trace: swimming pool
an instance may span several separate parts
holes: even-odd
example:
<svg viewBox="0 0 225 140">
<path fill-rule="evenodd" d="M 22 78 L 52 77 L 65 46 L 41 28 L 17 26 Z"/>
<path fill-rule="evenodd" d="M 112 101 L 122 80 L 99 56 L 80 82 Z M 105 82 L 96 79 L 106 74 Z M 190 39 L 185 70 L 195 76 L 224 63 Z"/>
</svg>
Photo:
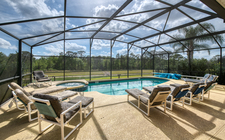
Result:
<svg viewBox="0 0 225 140">
<path fill-rule="evenodd" d="M 143 88 L 141 87 L 149 86 L 153 86 L 169 81 L 164 79 L 150 78 L 140 78 L 138 79 L 121 80 L 115 81 L 109 81 L 96 83 L 89 83 L 87 90 L 85 90 L 85 92 L 92 91 L 97 91 L 104 94 L 111 95 L 126 95 L 125 89 L 130 89 L 137 88 L 141 90 Z"/>
</svg>

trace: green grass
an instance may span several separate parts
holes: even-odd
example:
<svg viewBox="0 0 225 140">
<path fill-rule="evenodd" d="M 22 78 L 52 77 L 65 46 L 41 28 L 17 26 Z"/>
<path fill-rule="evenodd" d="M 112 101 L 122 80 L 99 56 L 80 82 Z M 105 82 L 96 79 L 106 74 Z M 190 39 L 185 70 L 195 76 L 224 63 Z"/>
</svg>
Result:
<svg viewBox="0 0 225 140">
<path fill-rule="evenodd" d="M 81 72 L 68 71 L 67 69 L 65 80 L 69 80 L 84 79 L 88 81 L 89 81 L 89 72 Z M 105 76 L 105 72 L 108 72 L 109 74 L 109 71 L 95 71 L 91 72 L 92 75 L 91 80 L 109 80 L 110 78 L 110 76 Z M 45 74 L 49 76 L 53 81 L 54 79 L 54 78 L 51 77 L 54 76 L 56 81 L 59 81 L 64 80 L 63 76 L 63 72 L 62 70 L 59 74 L 59 71 L 55 72 L 49 71 L 51 72 L 45 71 Z M 127 70 L 122 70 L 118 71 L 112 71 L 113 77 L 112 75 L 112 79 L 119 79 L 117 75 L 117 74 L 121 74 L 120 78 L 127 78 Z M 129 73 L 129 78 L 137 77 L 141 77 L 141 70 L 130 70 Z M 143 70 L 143 76 L 152 76 L 151 72 L 154 72 L 151 70 Z M 76 76 L 74 77 L 68 77 L 70 76 Z"/>
<path fill-rule="evenodd" d="M 77 72 L 73 71 L 66 70 L 66 71 L 65 75 L 68 76 L 80 76 L 89 75 L 89 71 L 84 72 L 82 71 Z M 63 71 L 45 71 L 45 74 L 49 76 L 49 77 L 54 76 L 58 77 L 59 76 L 63 76 L 63 74 L 64 76 Z M 111 72 L 109 71 L 92 71 L 91 74 L 94 75 L 102 75 L 106 74 L 103 72 Z M 112 71 L 112 74 L 122 74 L 126 75 L 127 74 L 127 70 L 121 70 L 119 71 Z M 129 70 L 129 74 L 141 74 L 141 70 Z M 146 73 L 150 73 L 154 71 L 150 70 L 143 70 L 143 74 Z"/>
</svg>

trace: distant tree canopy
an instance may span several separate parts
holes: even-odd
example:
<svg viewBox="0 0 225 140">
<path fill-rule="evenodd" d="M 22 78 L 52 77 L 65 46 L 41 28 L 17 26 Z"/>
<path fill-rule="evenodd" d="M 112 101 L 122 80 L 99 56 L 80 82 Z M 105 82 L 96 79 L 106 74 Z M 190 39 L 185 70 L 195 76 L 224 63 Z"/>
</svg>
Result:
<svg viewBox="0 0 225 140">
<path fill-rule="evenodd" d="M 148 52 L 143 54 L 142 63 L 140 54 L 136 54 L 132 53 L 129 54 L 129 59 L 128 63 L 130 68 L 127 67 L 127 55 L 117 54 L 115 58 L 112 58 L 112 70 L 140 70 L 142 65 L 142 70 L 153 70 L 161 72 L 167 72 L 168 68 L 168 61 L 169 63 L 169 72 L 174 73 L 189 74 L 189 66 L 188 59 L 180 54 L 175 53 L 169 55 L 169 62 L 167 54 L 155 54 L 154 56 Z M 85 52 L 76 52 L 68 51 L 65 56 L 65 66 L 64 64 L 64 57 L 63 53 L 60 53 L 59 56 L 52 56 L 40 57 L 36 56 L 32 58 L 33 63 L 32 64 L 33 70 L 55 71 L 60 70 L 64 70 L 64 65 L 66 70 L 75 71 L 90 71 L 90 60 L 89 56 L 84 56 Z M 219 58 L 218 54 L 209 60 L 203 58 L 199 59 L 193 59 L 191 64 L 191 68 L 192 74 L 200 76 L 206 73 L 210 73 L 219 75 L 220 67 Z M 1 52 L 0 53 L 0 80 L 4 79 L 18 75 L 18 54 L 9 54 L 8 56 Z M 109 71 L 111 67 L 111 61 L 110 56 L 91 56 L 91 71 Z M 30 73 L 30 53 L 23 50 L 22 55 L 22 74 Z M 223 62 L 225 62 L 225 56 L 223 56 Z M 225 63 L 223 63 L 223 69 L 225 69 Z"/>
</svg>

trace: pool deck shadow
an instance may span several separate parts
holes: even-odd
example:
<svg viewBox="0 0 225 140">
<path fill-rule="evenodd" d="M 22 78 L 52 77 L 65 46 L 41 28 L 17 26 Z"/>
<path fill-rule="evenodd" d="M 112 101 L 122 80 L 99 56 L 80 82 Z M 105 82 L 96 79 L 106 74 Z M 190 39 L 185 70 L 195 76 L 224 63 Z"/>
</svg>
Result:
<svg viewBox="0 0 225 140">
<path fill-rule="evenodd" d="M 97 92 L 85 92 L 83 96 L 93 97 L 95 104 L 95 110 L 88 118 L 83 120 L 83 124 L 67 139 L 88 140 L 112 140 L 119 139 L 123 140 L 132 139 L 140 139 L 144 140 L 151 139 L 173 139 L 177 140 L 184 139 L 213 139 L 220 140 L 225 138 L 225 115 L 225 92 L 214 89 L 211 92 L 211 99 L 205 99 L 205 101 L 198 103 L 194 102 L 192 106 L 185 105 L 184 108 L 175 105 L 172 111 L 167 110 L 165 114 L 163 111 L 163 107 L 151 108 L 149 117 L 145 115 L 129 103 L 127 101 L 127 95 L 107 95 Z M 28 122 L 28 117 L 26 113 L 17 109 L 14 104 L 10 110 L 6 104 L 0 110 L 0 131 L 1 139 L 21 139 L 25 140 L 36 139 L 60 139 L 60 126 L 54 126 L 50 128 L 41 135 L 38 134 L 38 122 L 37 121 Z M 171 80 L 162 84 L 179 83 L 181 84 L 185 82 L 179 80 Z M 75 117 L 71 122 L 69 127 L 76 125 L 80 117 Z M 43 127 L 49 124 L 42 121 Z M 137 103 L 137 101 L 131 98 L 131 102 Z M 70 128 L 66 128 L 65 133 L 69 132 Z"/>
</svg>

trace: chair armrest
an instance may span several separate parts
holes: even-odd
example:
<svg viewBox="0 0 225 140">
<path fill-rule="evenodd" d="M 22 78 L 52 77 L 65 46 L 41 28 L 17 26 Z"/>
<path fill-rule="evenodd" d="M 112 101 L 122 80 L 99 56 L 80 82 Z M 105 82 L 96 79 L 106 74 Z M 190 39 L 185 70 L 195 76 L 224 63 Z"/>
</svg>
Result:
<svg viewBox="0 0 225 140">
<path fill-rule="evenodd" d="M 203 79 L 203 77 L 196 77 L 196 79 L 200 79 L 199 80 Z"/>
<path fill-rule="evenodd" d="M 51 105 L 50 104 L 49 100 L 46 100 L 33 97 L 30 97 L 30 98 L 34 103 L 36 101 L 47 104 L 47 105 Z"/>
<path fill-rule="evenodd" d="M 182 92 L 186 90 L 190 90 L 192 88 L 188 87 L 190 88 L 182 88 L 181 91 Z"/>
<path fill-rule="evenodd" d="M 141 95 L 139 95 L 139 99 L 142 98 L 146 98 L 144 99 L 149 100 L 149 98 L 147 98 Z"/>
<path fill-rule="evenodd" d="M 208 86 L 205 84 L 203 85 L 199 85 L 199 88 Z"/>
<path fill-rule="evenodd" d="M 72 109 L 77 106 L 80 106 L 80 109 L 82 109 L 82 102 L 80 101 L 78 102 L 66 110 L 60 114 L 60 118 L 62 114 L 63 115 Z"/>
</svg>

